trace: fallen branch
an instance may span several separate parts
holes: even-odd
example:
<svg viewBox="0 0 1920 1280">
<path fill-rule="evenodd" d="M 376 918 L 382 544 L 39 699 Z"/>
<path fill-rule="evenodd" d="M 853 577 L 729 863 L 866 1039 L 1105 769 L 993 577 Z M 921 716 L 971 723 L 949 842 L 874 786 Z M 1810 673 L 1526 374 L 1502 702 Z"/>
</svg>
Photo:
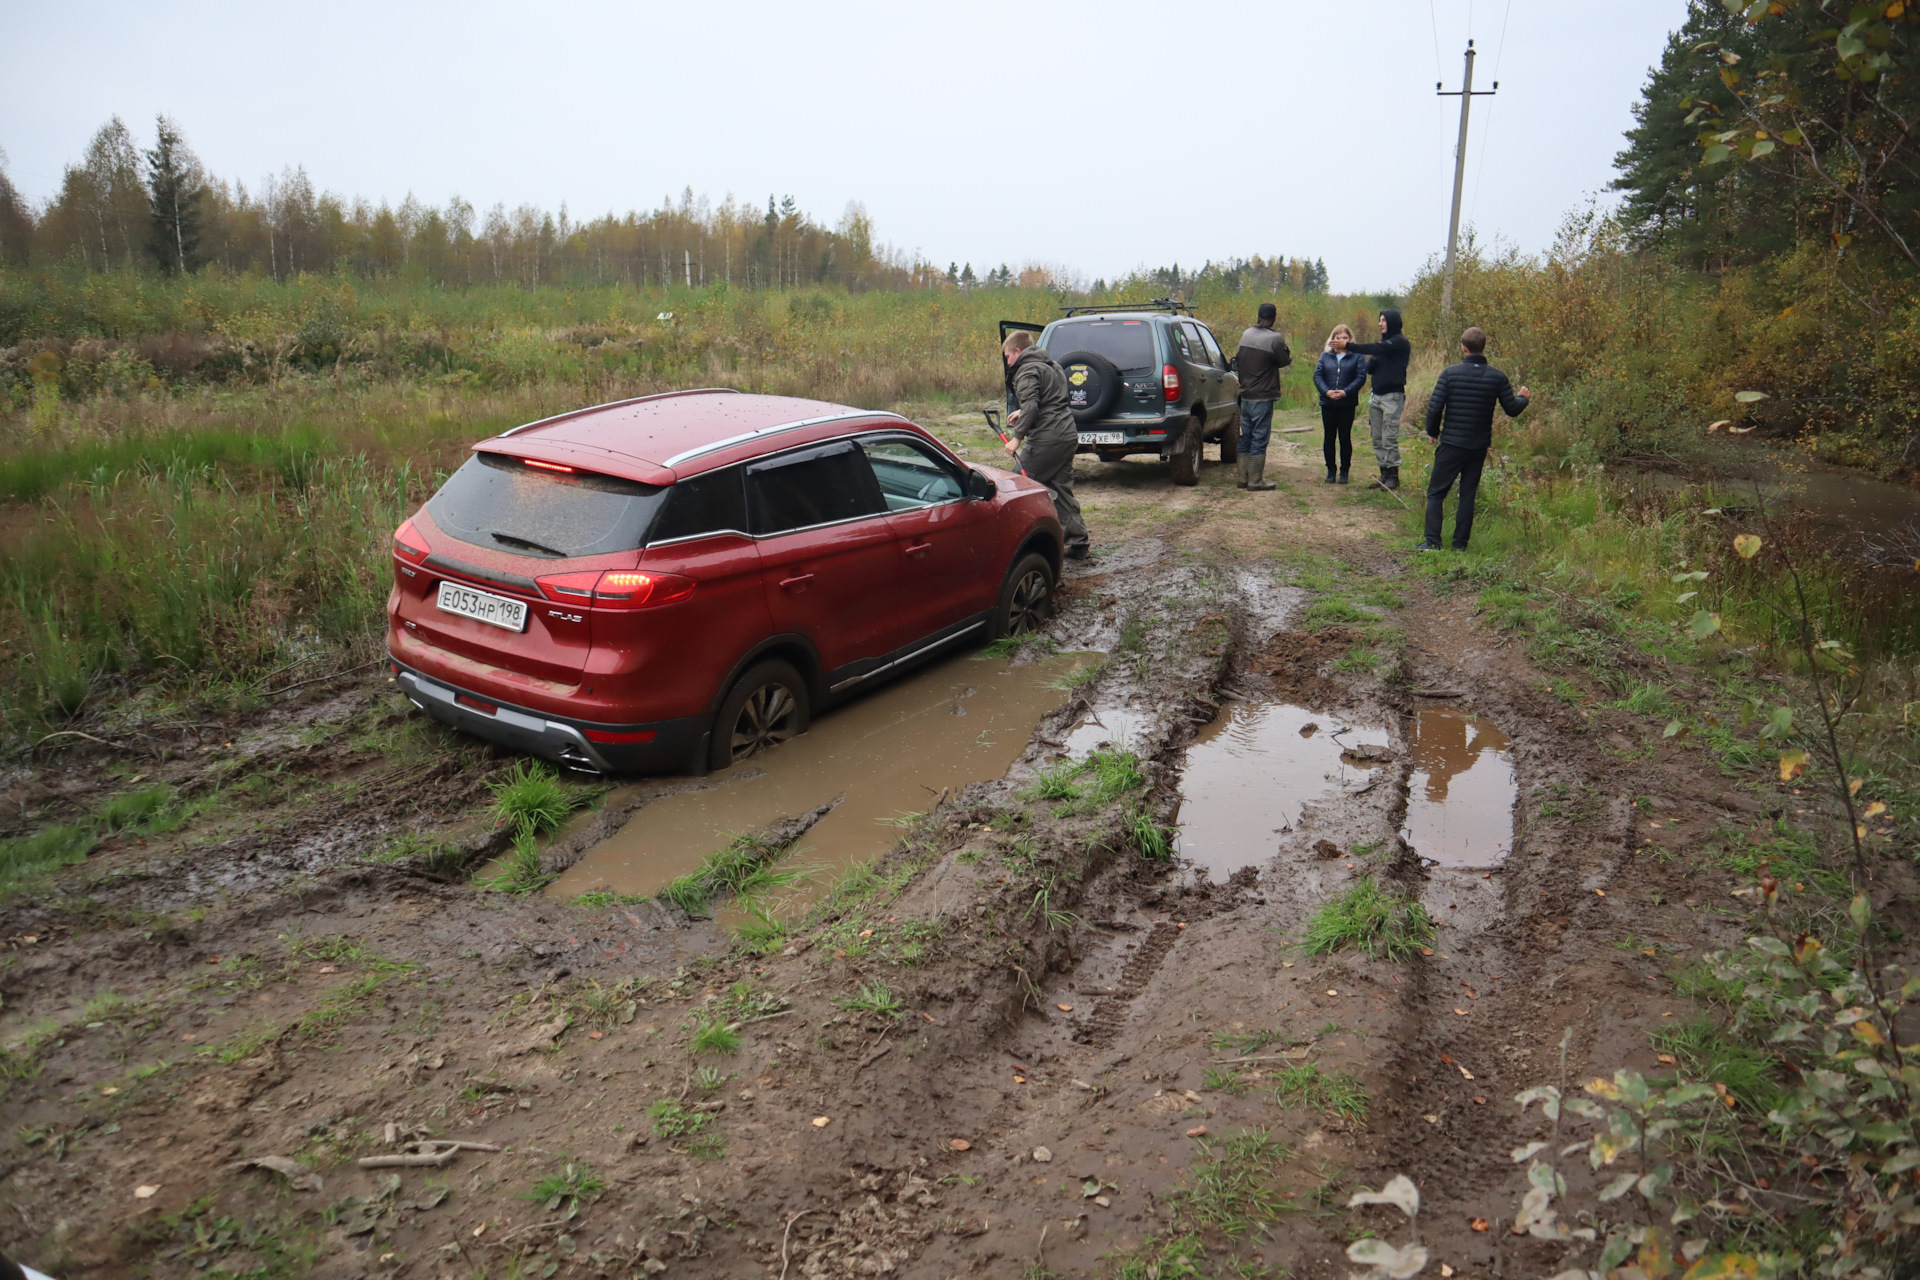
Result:
<svg viewBox="0 0 1920 1280">
<path fill-rule="evenodd" d="M 891 1051 L 893 1046 L 889 1044 L 884 1044 L 861 1061 L 856 1068 L 856 1073 L 877 1061 Z"/>
<path fill-rule="evenodd" d="M 441 1167 L 447 1164 L 462 1150 L 497 1152 L 501 1149 L 495 1144 L 448 1140 L 426 1140 L 407 1144 L 415 1149 L 411 1153 L 362 1157 L 356 1162 L 359 1167 L 367 1169 L 425 1167 Z"/>
<path fill-rule="evenodd" d="M 793 1225 L 798 1219 L 807 1214 L 821 1211 L 813 1209 L 805 1209 L 795 1213 L 788 1221 L 783 1232 L 782 1249 L 782 1267 L 779 1280 L 785 1280 L 789 1268 L 788 1245 L 788 1239 Z"/>
<path fill-rule="evenodd" d="M 384 661 L 383 657 L 362 664 L 326 675 L 305 680 L 262 694 L 263 697 L 273 697 L 305 686 L 330 680 L 375 666 Z"/>
<path fill-rule="evenodd" d="M 132 752 L 132 748 L 108 741 L 87 733 L 75 730 L 63 730 L 45 735 L 35 741 L 32 748 L 37 750 L 39 746 L 55 738 L 70 737 L 77 737 L 115 750 Z"/>
</svg>

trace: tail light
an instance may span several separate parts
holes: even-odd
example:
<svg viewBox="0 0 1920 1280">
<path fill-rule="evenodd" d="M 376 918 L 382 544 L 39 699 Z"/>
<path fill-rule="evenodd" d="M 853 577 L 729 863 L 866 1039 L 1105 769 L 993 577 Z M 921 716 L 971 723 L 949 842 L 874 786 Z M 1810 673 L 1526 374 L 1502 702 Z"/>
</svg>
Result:
<svg viewBox="0 0 1920 1280">
<path fill-rule="evenodd" d="M 1163 384 L 1165 400 L 1169 403 L 1176 403 L 1180 398 L 1182 390 L 1182 384 L 1179 370 L 1174 364 L 1168 363 L 1163 367 Z"/>
<path fill-rule="evenodd" d="M 425 542 L 418 534 L 409 518 L 396 532 L 393 537 L 393 548 L 395 556 L 410 564 L 420 564 L 428 555 Z"/>
<path fill-rule="evenodd" d="M 629 610 L 668 604 L 687 598 L 697 588 L 696 580 L 679 575 L 665 573 L 615 570 L 577 572 L 549 575 L 536 579 L 536 583 L 547 598 L 559 603 L 591 606 L 604 609 Z"/>
</svg>

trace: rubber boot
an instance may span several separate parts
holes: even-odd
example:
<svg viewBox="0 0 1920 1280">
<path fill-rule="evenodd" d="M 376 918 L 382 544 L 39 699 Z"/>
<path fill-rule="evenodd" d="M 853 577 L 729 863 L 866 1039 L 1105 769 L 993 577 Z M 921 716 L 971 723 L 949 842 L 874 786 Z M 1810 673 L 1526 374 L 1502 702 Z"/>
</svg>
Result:
<svg viewBox="0 0 1920 1280">
<path fill-rule="evenodd" d="M 1249 481 L 1247 488 L 1253 491 L 1270 491 L 1276 489 L 1276 483 L 1263 480 L 1266 454 L 1251 455 L 1249 462 Z"/>
<path fill-rule="evenodd" d="M 1237 474 L 1236 487 L 1242 489 L 1249 488 L 1251 455 L 1242 453 L 1237 456 Z"/>
<path fill-rule="evenodd" d="M 1338 472 L 1336 483 L 1342 485 L 1349 484 L 1349 470 L 1343 469 Z"/>
<path fill-rule="evenodd" d="M 1396 490 L 1400 487 L 1399 468 L 1397 465 L 1387 469 L 1385 487 L 1391 490 Z"/>
<path fill-rule="evenodd" d="M 1335 484 L 1337 481 L 1337 472 L 1333 469 L 1329 469 L 1326 474 L 1324 481 L 1327 484 Z"/>
</svg>

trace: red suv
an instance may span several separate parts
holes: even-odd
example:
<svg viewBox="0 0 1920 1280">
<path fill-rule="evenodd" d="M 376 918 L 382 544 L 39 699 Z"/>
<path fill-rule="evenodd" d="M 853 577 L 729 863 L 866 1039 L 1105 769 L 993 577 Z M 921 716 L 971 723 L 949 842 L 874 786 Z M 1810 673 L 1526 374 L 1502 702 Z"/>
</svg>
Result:
<svg viewBox="0 0 1920 1280">
<path fill-rule="evenodd" d="M 812 713 L 949 646 L 1032 629 L 1044 619 L 1061 563 L 1062 535 L 1047 491 L 1021 475 L 967 466 L 916 425 L 896 415 L 798 399 L 707 389 L 644 397 L 566 413 L 489 438 L 394 535 L 395 586 L 389 601 L 388 649 L 397 683 L 416 704 L 446 723 L 573 768 L 605 772 L 720 768 L 806 731 Z"/>
</svg>

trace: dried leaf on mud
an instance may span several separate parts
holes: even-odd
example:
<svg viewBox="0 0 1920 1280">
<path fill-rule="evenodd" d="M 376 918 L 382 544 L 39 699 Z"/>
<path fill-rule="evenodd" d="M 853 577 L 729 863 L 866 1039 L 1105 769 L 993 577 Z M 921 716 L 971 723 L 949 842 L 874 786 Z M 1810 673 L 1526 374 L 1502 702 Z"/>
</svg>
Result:
<svg viewBox="0 0 1920 1280">
<path fill-rule="evenodd" d="M 972 1146 L 971 1142 L 963 1138 L 955 1138 L 950 1140 L 947 1145 L 953 1150 L 957 1152 L 964 1152 L 970 1150 Z"/>
<path fill-rule="evenodd" d="M 1052 1161 L 1053 1157 L 1051 1152 L 1048 1148 L 1041 1146 L 1033 1149 L 1032 1156 L 1033 1160 L 1040 1163 L 1048 1163 Z"/>
<path fill-rule="evenodd" d="M 1057 1003 L 1056 1008 L 1063 1012 L 1072 1012 L 1074 1008 L 1073 1004 L 1061 1003 Z"/>
<path fill-rule="evenodd" d="M 830 1122 L 830 1117 L 826 1116 L 817 1116 L 812 1119 L 812 1125 L 817 1128 L 825 1128 Z"/>
<path fill-rule="evenodd" d="M 1191 1138 L 1195 1138 L 1203 1136 L 1207 1134 L 1208 1130 L 1206 1126 L 1200 1125 L 1187 1130 L 1185 1136 Z"/>
<path fill-rule="evenodd" d="M 1490 1228 L 1490 1224 L 1488 1220 L 1482 1217 L 1476 1217 L 1470 1219 L 1469 1226 L 1473 1231 L 1482 1233 L 1487 1232 Z"/>
</svg>

